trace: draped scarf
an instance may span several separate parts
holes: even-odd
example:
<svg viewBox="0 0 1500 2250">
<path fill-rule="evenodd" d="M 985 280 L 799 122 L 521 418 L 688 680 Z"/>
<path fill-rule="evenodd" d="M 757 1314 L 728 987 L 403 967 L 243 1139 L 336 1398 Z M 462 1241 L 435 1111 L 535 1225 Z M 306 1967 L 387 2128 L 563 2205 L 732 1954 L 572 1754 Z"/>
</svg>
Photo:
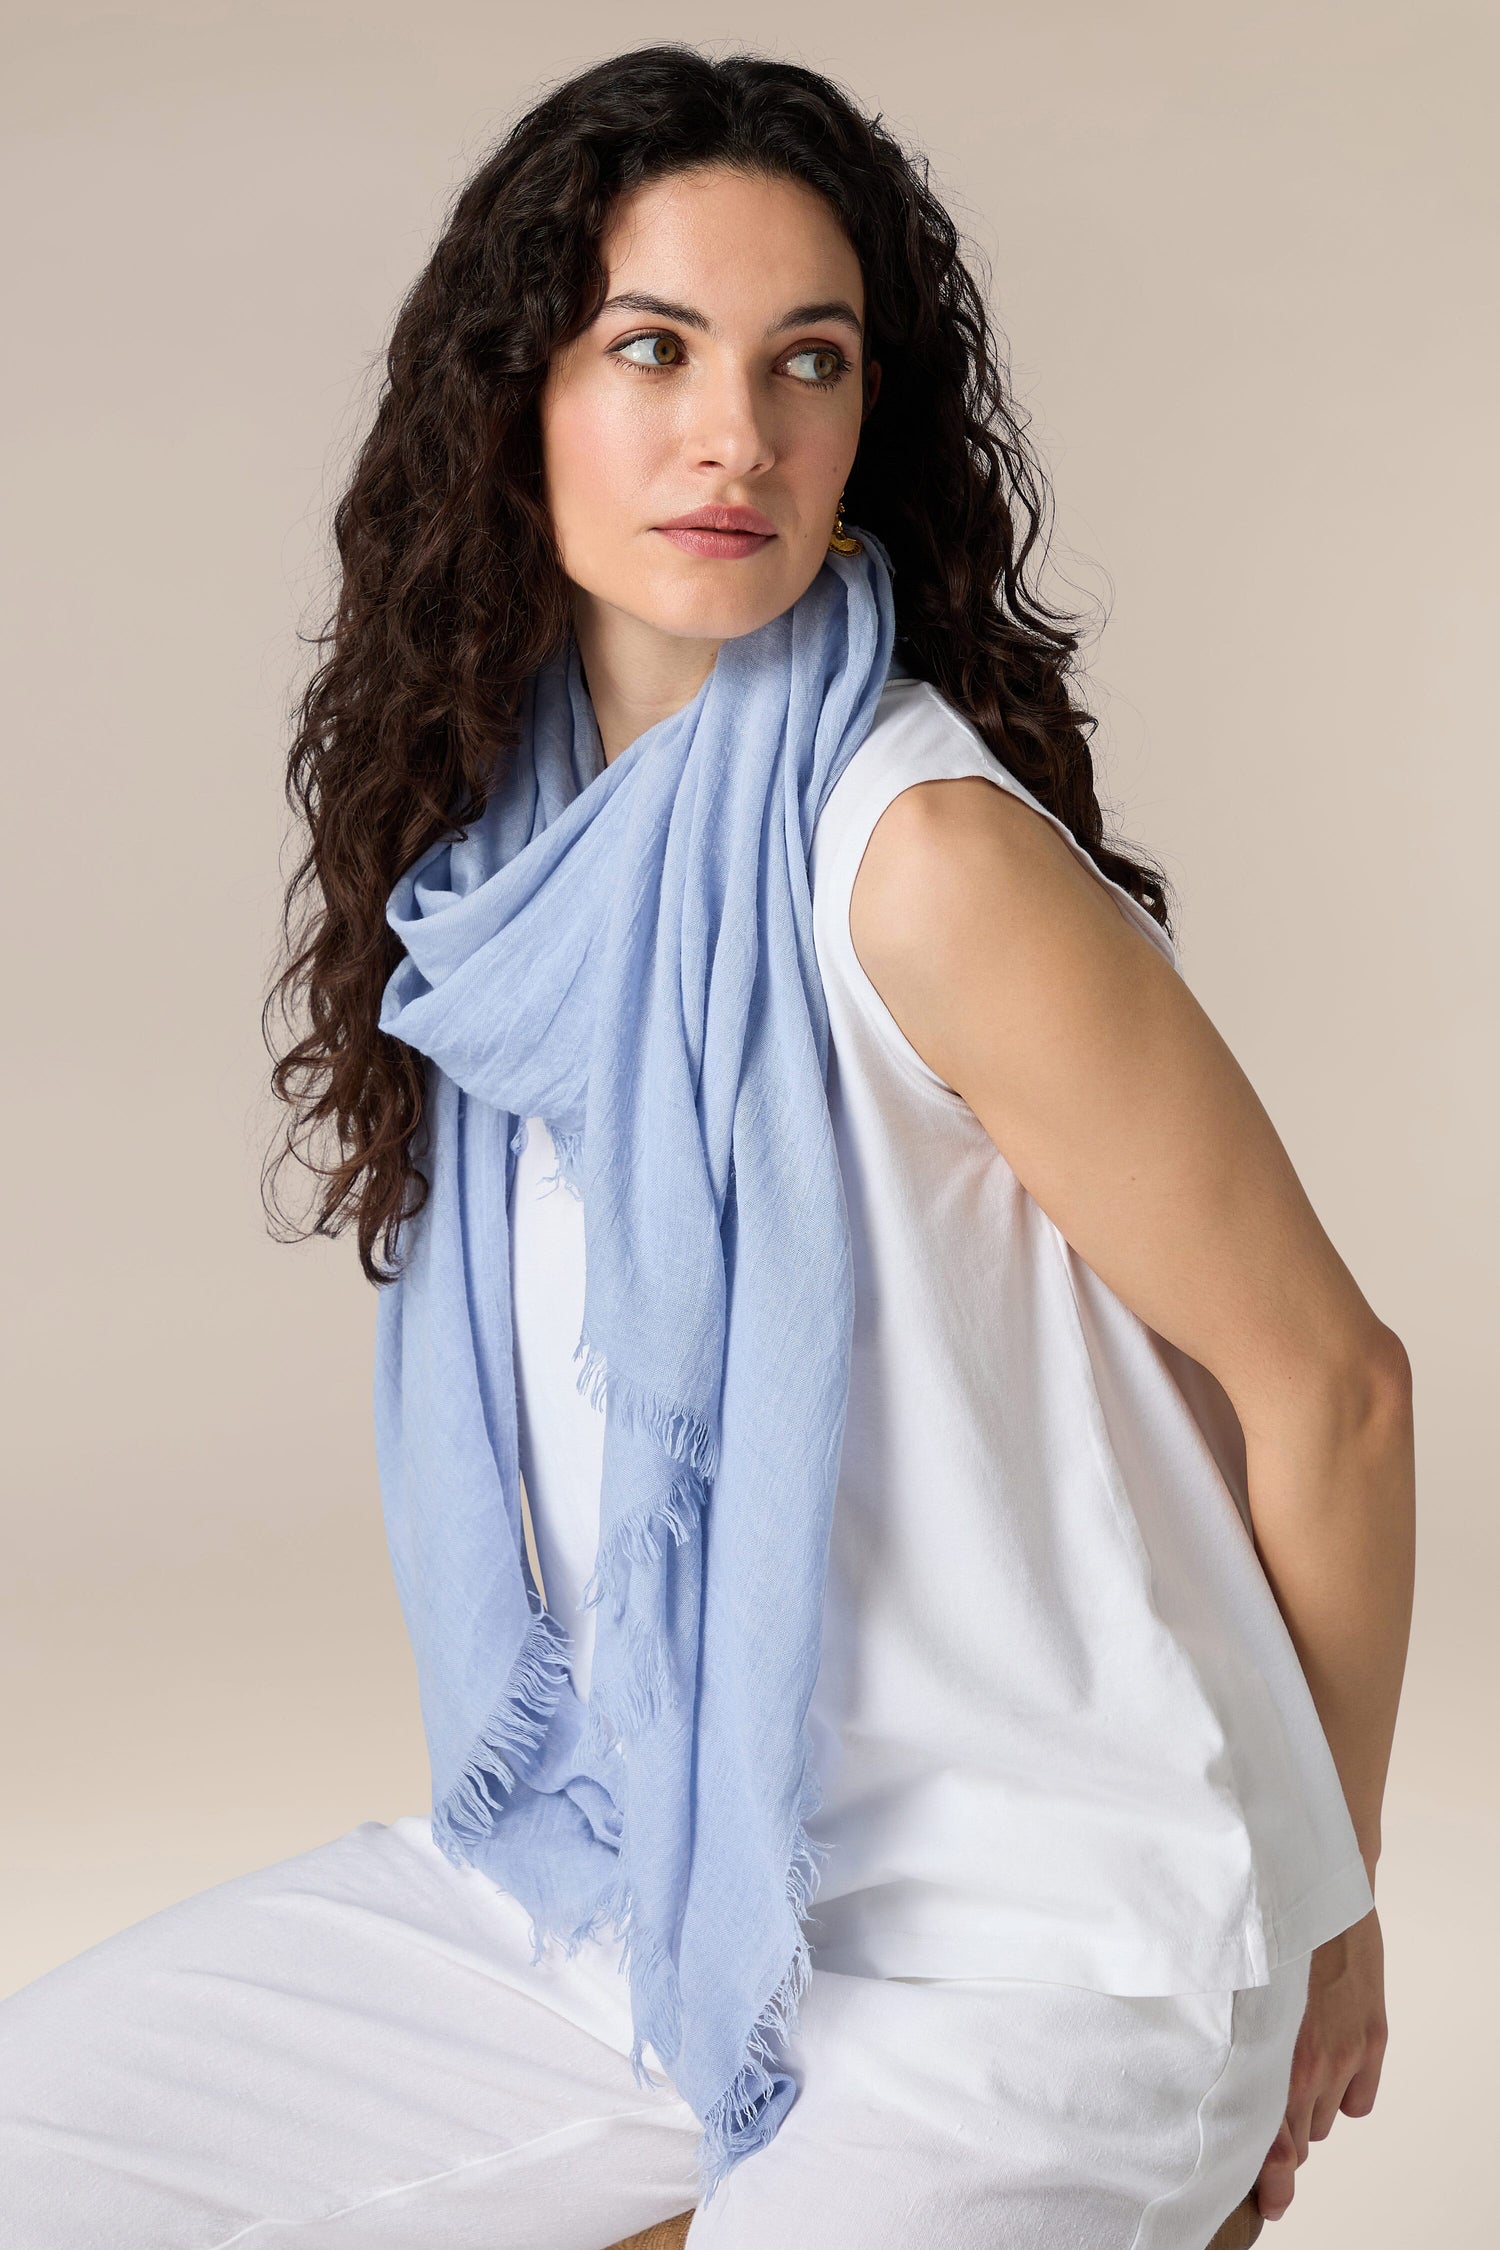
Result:
<svg viewBox="0 0 1500 2250">
<path fill-rule="evenodd" d="M 434 1843 L 455 1864 L 479 1867 L 529 1912 L 534 1960 L 613 1928 L 629 1980 L 637 2083 L 647 2044 L 702 2122 L 699 2198 L 776 2132 L 797 2091 L 782 2051 L 811 1969 L 802 1926 L 824 1857 L 805 1826 L 821 1800 L 805 1720 L 817 1672 L 830 1533 L 848 1392 L 854 1294 L 848 1219 L 827 1100 L 828 1023 L 812 935 L 809 853 L 819 809 L 868 730 L 893 657 L 890 557 L 863 531 L 860 555 L 829 554 L 796 604 L 755 631 L 723 642 L 697 695 L 606 763 L 574 636 L 524 685 L 520 731 L 478 819 L 426 851 L 394 886 L 386 916 L 405 949 L 381 1000 L 380 1028 L 427 1058 L 417 1151 L 428 1197 L 397 1231 L 398 1278 L 378 1293 L 375 1386 L 376 1455 L 394 1576 L 415 1658 L 432 1778 Z M 551 1128 L 562 1184 L 583 1200 L 585 1295 L 576 1384 L 605 1416 L 597 1555 L 584 1600 L 598 1611 L 588 1701 L 572 1688 L 569 1633 L 530 1582 L 522 1527 L 508 1221 L 515 1157 L 533 1115 Z"/>
</svg>

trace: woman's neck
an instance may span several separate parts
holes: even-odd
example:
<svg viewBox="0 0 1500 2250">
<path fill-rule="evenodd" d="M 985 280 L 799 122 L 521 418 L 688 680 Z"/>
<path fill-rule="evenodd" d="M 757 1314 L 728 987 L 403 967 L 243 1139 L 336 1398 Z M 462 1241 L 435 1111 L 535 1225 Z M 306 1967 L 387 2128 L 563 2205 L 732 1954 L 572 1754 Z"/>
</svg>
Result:
<svg viewBox="0 0 1500 2250">
<path fill-rule="evenodd" d="M 574 630 L 607 764 L 618 756 L 649 727 L 691 702 L 711 670 L 721 642 L 671 634 L 577 589 L 574 602 Z"/>
</svg>

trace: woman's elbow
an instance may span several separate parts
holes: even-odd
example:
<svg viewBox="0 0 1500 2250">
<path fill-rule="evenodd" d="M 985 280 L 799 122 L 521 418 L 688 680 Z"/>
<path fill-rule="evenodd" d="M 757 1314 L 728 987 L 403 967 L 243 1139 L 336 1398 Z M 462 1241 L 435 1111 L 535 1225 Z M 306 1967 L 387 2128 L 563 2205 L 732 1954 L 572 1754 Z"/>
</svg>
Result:
<svg viewBox="0 0 1500 2250">
<path fill-rule="evenodd" d="M 1386 1324 L 1377 1320 L 1364 1358 L 1363 1383 L 1369 1421 L 1386 1429 L 1409 1429 L 1413 1418 L 1413 1373 L 1409 1356 L 1401 1337 Z"/>
<path fill-rule="evenodd" d="M 1323 1412 L 1332 1449 L 1349 1464 L 1356 1486 L 1368 1494 L 1382 1491 L 1393 1496 L 1405 1491 L 1413 1446 L 1413 1373 L 1409 1356 L 1400 1335 L 1373 1317 L 1354 1345 L 1332 1352 L 1325 1372 Z"/>
<path fill-rule="evenodd" d="M 1409 1356 L 1399 1334 L 1368 1312 L 1357 1320 L 1328 1323 L 1315 1335 L 1305 1330 L 1294 1344 L 1282 1338 L 1280 1349 L 1257 1356 L 1252 1376 L 1235 1389 L 1227 1382 L 1250 1447 L 1279 1455 L 1292 1447 L 1309 1459 L 1386 1455 L 1408 1449 L 1411 1443 L 1413 1378 Z"/>
</svg>

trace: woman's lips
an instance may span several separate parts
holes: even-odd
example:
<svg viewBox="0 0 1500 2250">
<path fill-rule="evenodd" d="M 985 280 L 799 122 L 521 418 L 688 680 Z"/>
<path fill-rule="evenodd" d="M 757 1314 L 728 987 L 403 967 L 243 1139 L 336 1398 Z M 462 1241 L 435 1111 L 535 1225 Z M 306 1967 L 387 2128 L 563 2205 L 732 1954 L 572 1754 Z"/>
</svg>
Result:
<svg viewBox="0 0 1500 2250">
<path fill-rule="evenodd" d="M 654 528 L 684 551 L 704 558 L 739 559 L 756 554 L 768 544 L 775 535 L 713 529 L 705 526 L 666 525 Z"/>
</svg>

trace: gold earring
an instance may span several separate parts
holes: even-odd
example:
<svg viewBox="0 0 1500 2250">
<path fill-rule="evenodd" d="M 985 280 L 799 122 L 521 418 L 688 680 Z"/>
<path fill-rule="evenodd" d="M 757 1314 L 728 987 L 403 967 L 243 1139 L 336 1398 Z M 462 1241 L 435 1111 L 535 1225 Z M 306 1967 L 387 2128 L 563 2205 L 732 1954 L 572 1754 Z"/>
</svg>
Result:
<svg viewBox="0 0 1500 2250">
<path fill-rule="evenodd" d="M 863 546 L 858 537 L 845 531 L 843 517 L 844 493 L 841 492 L 836 510 L 835 524 L 828 542 L 829 550 L 845 555 L 856 555 L 863 552 Z"/>
</svg>

